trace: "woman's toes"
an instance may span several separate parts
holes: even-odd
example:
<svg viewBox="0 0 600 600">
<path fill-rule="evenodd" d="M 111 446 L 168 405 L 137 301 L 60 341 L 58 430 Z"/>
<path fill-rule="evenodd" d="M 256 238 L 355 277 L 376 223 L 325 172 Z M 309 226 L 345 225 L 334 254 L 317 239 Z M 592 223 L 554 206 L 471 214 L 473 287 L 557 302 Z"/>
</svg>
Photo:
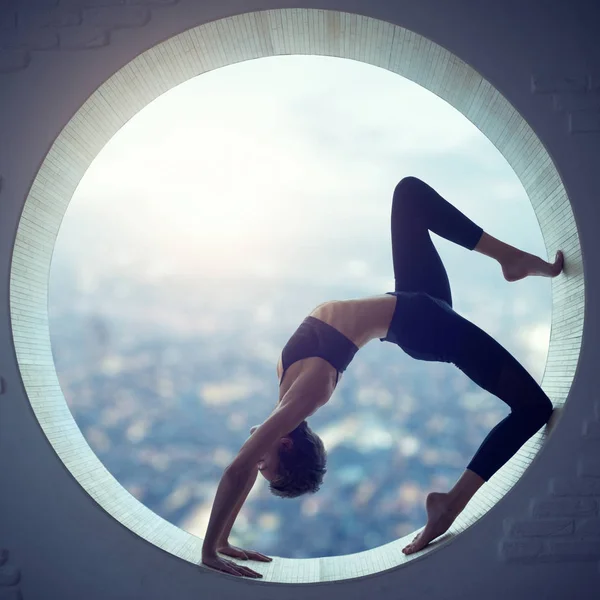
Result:
<svg viewBox="0 0 600 600">
<path fill-rule="evenodd" d="M 551 266 L 551 274 L 553 277 L 556 276 L 562 272 L 564 264 L 564 257 L 563 252 L 559 250 L 556 254 L 554 263 Z"/>
<path fill-rule="evenodd" d="M 556 262 L 558 266 L 558 273 L 562 272 L 562 271 L 564 267 L 564 254 L 562 251 L 558 251 L 557 254 Z"/>
</svg>

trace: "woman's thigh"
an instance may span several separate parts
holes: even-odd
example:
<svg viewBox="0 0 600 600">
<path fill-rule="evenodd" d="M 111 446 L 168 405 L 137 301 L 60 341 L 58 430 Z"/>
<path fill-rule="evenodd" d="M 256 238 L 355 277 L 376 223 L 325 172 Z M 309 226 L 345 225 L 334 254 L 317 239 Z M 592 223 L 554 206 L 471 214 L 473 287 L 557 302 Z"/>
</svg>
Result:
<svg viewBox="0 0 600 600">
<path fill-rule="evenodd" d="M 414 292 L 423 292 L 444 301 L 452 307 L 452 295 L 447 273 L 440 256 L 432 241 L 423 210 L 425 199 L 423 194 L 436 194 L 434 190 L 422 182 L 414 178 L 405 178 L 396 187 L 393 198 L 391 220 L 392 253 L 395 284 L 395 291 Z"/>
<path fill-rule="evenodd" d="M 421 292 L 405 292 L 397 294 L 397 304 L 394 316 L 387 339 L 401 347 L 406 353 L 415 358 L 421 360 L 441 362 L 452 362 L 451 358 L 454 353 L 453 348 L 453 340 L 458 333 L 461 322 L 455 318 L 457 314 L 448 303 Z"/>
</svg>

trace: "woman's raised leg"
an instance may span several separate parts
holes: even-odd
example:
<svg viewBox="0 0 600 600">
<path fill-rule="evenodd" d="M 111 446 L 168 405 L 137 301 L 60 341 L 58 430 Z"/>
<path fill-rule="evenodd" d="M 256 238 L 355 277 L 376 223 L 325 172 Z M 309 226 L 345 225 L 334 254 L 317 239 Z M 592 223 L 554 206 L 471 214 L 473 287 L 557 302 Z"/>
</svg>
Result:
<svg viewBox="0 0 600 600">
<path fill-rule="evenodd" d="M 564 259 L 562 252 L 558 250 L 554 263 L 549 263 L 538 257 L 503 242 L 488 234 L 426 183 L 415 177 L 406 177 L 399 182 L 394 192 L 391 223 L 392 249 L 396 291 L 425 292 L 452 305 L 451 291 L 446 271 L 429 233 L 431 231 L 448 240 L 497 260 L 507 281 L 516 281 L 530 275 L 537 275 L 554 277 L 562 271 Z"/>
<path fill-rule="evenodd" d="M 424 292 L 447 303 L 452 306 L 451 290 L 446 271 L 441 259 L 431 239 L 429 232 L 433 232 L 468 249 L 473 249 L 480 240 L 483 230 L 424 182 L 414 177 L 406 177 L 401 180 L 394 191 L 391 220 L 392 248 L 395 283 L 395 291 Z"/>
</svg>

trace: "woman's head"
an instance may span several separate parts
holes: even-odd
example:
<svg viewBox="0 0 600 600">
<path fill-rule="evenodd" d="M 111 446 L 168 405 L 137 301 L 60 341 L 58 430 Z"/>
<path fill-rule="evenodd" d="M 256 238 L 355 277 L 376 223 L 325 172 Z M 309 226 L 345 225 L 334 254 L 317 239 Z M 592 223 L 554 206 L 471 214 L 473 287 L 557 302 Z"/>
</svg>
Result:
<svg viewBox="0 0 600 600">
<path fill-rule="evenodd" d="M 258 463 L 258 467 L 261 473 L 270 483 L 270 490 L 274 495 L 284 498 L 294 498 L 307 493 L 315 493 L 319 489 L 326 471 L 326 452 L 322 441 L 309 427 L 304 420 L 297 428 L 279 440 L 273 447 Z M 251 434 L 256 429 L 252 427 Z"/>
</svg>

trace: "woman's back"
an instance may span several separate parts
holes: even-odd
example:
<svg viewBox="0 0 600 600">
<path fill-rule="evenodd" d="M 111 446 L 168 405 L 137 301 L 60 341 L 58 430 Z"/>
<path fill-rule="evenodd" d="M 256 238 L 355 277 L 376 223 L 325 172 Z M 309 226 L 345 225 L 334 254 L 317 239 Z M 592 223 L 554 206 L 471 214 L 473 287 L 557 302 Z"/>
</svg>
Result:
<svg viewBox="0 0 600 600">
<path fill-rule="evenodd" d="M 351 342 L 359 349 L 372 339 L 384 337 L 389 327 L 396 303 L 396 298 L 389 295 L 379 295 L 357 299 L 328 301 L 316 307 L 309 316 L 331 326 Z M 277 373 L 280 384 L 279 403 L 295 380 L 302 374 L 313 373 L 320 376 L 324 371 L 331 376 L 326 379 L 330 388 L 329 394 L 333 393 L 339 378 L 338 370 L 324 358 L 319 356 L 310 356 L 296 360 L 290 364 L 285 364 L 285 373 L 282 380 L 285 359 L 283 351 L 277 366 Z M 318 381 L 323 381 L 323 377 L 317 377 Z"/>
</svg>

